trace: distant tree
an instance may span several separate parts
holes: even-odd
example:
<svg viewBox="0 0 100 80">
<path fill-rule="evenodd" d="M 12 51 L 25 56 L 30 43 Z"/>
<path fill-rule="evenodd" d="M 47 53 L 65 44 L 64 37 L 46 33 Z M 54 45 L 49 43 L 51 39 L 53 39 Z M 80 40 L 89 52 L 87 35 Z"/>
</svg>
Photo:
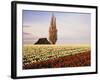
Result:
<svg viewBox="0 0 100 80">
<path fill-rule="evenodd" d="M 52 13 L 51 24 L 50 22 L 49 33 L 49 40 L 51 44 L 55 44 L 57 40 L 57 34 L 56 23 L 56 19 L 54 15 Z"/>
</svg>

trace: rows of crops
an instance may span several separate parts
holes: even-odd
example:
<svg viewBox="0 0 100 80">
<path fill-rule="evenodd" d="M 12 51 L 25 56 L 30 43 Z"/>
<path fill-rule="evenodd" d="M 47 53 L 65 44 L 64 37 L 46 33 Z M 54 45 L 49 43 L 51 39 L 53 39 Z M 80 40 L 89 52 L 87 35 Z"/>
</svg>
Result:
<svg viewBox="0 0 100 80">
<path fill-rule="evenodd" d="M 70 45 L 70 47 L 63 45 L 65 46 L 60 46 L 46 45 L 40 45 L 42 46 L 38 45 L 26 45 L 24 46 L 23 47 L 23 65 L 32 65 L 34 62 L 34 64 L 38 64 L 40 62 L 44 62 L 49 60 L 53 60 L 64 57 L 73 56 L 73 55 L 85 53 L 90 51 L 90 48 L 85 46 L 78 47 L 80 46 L 76 47 L 77 46 L 71 47 Z"/>
<path fill-rule="evenodd" d="M 34 62 L 30 64 L 25 64 L 23 65 L 23 69 L 33 69 L 46 68 L 54 68 L 67 67 L 77 67 L 86 66 L 90 66 L 91 65 L 90 62 L 91 64 L 90 59 L 90 52 L 84 52 L 83 54 L 79 54 L 67 56 L 62 57 L 54 59 L 50 59 L 48 60 L 35 63 Z"/>
</svg>

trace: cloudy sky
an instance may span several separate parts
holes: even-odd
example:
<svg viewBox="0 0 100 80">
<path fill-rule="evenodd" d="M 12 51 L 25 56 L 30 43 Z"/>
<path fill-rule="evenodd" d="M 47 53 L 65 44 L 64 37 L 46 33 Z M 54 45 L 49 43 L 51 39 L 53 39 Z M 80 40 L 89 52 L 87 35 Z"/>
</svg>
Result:
<svg viewBox="0 0 100 80">
<path fill-rule="evenodd" d="M 85 13 L 77 13 L 65 12 L 67 13 L 59 12 L 53 12 L 37 11 L 27 10 L 23 10 L 22 18 L 23 20 L 23 40 L 24 44 L 32 44 L 36 42 L 39 38 L 44 38 L 44 37 L 48 38 L 48 32 L 51 19 L 52 13 L 54 14 L 56 18 L 56 22 L 58 33 L 57 32 L 58 38 L 56 45 L 57 44 L 90 44 L 91 28 L 91 14 Z"/>
</svg>

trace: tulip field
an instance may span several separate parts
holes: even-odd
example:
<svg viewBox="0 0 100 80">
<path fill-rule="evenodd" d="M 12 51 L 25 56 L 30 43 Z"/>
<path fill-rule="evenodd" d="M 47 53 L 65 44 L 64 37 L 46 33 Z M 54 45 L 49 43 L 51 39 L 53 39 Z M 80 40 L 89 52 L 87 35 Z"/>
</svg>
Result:
<svg viewBox="0 0 100 80">
<path fill-rule="evenodd" d="M 22 53 L 23 59 L 23 69 L 34 69 L 49 68 L 53 68 L 68 67 L 73 67 L 86 66 L 90 66 L 91 64 L 90 65 L 91 60 L 90 62 L 91 58 L 91 50 L 89 46 L 75 46 L 59 45 L 23 45 L 23 55 Z"/>
</svg>

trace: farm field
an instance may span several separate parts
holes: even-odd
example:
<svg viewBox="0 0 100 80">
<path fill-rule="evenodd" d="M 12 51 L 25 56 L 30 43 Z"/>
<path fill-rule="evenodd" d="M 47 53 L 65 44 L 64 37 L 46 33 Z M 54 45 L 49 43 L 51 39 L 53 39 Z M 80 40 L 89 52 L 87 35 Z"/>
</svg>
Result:
<svg viewBox="0 0 100 80">
<path fill-rule="evenodd" d="M 52 68 L 67 67 L 75 67 L 84 66 L 88 66 L 92 65 L 89 63 L 91 62 L 90 59 L 91 51 L 89 46 L 83 45 L 77 45 L 79 46 L 75 45 L 74 46 L 72 45 L 70 46 L 66 45 L 23 45 L 23 69 L 33 69 L 48 68 Z"/>
</svg>

